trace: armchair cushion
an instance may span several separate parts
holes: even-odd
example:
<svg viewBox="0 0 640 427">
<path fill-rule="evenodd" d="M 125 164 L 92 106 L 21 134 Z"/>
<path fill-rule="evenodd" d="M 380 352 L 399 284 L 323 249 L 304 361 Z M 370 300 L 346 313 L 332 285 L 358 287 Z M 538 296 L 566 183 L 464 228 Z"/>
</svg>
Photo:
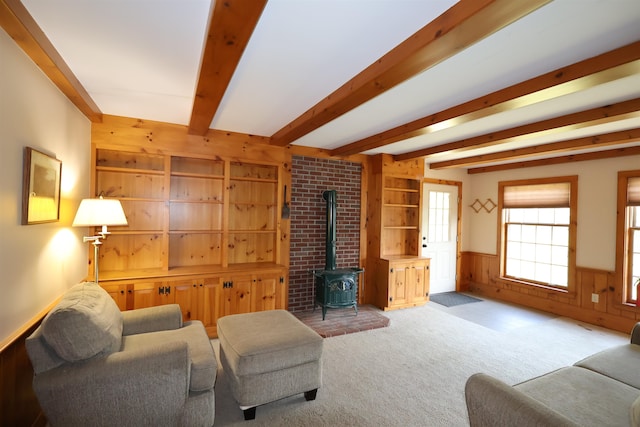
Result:
<svg viewBox="0 0 640 427">
<path fill-rule="evenodd" d="M 174 341 L 143 347 L 130 351 L 117 352 L 101 357 L 97 357 L 75 364 L 67 363 L 58 368 L 36 375 L 33 384 L 36 395 L 50 425 L 59 426 L 178 426 L 184 405 L 188 397 L 188 371 L 189 358 L 187 343 Z"/>
<path fill-rule="evenodd" d="M 86 282 L 74 286 L 66 293 L 61 300 L 48 314 L 42 322 L 42 332 L 44 340 L 57 354 L 61 358 L 69 362 L 73 362 L 88 359 L 99 354 L 109 354 L 120 349 L 123 325 L 121 312 L 109 294 L 96 283 Z"/>
<path fill-rule="evenodd" d="M 200 321 L 184 322 L 183 328 L 123 336 L 122 352 L 136 351 L 137 349 L 163 345 L 170 342 L 183 342 L 187 344 L 190 363 L 189 370 L 189 390 L 195 392 L 208 390 L 214 388 L 217 372 L 217 364 L 216 357 L 203 325 Z"/>
<path fill-rule="evenodd" d="M 122 312 L 123 324 L 123 335 L 129 335 L 159 331 L 178 329 L 183 327 L 182 313 L 178 304 L 169 304 L 157 306 L 149 307 L 126 311 Z"/>
</svg>

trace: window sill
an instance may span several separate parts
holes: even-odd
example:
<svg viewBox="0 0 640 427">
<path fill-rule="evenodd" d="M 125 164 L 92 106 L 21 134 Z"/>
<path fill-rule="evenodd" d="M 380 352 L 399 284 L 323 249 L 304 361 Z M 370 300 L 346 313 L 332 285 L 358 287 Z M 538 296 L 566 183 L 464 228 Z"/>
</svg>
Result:
<svg viewBox="0 0 640 427">
<path fill-rule="evenodd" d="M 563 294 L 567 296 L 574 295 L 568 288 L 561 288 L 542 284 L 538 283 L 525 281 L 507 277 L 498 277 L 496 280 L 504 284 L 516 285 L 528 288 L 534 288 L 538 289 L 542 291 L 546 291 L 554 293 Z"/>
</svg>

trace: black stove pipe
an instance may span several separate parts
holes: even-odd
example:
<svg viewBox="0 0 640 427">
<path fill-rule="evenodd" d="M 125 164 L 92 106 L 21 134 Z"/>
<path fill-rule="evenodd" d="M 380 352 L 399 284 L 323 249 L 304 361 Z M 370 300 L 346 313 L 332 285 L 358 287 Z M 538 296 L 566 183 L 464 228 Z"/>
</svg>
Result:
<svg viewBox="0 0 640 427">
<path fill-rule="evenodd" d="M 323 199 L 327 202 L 326 221 L 326 253 L 325 270 L 336 270 L 336 222 L 337 194 L 336 190 L 327 190 L 323 192 Z"/>
</svg>

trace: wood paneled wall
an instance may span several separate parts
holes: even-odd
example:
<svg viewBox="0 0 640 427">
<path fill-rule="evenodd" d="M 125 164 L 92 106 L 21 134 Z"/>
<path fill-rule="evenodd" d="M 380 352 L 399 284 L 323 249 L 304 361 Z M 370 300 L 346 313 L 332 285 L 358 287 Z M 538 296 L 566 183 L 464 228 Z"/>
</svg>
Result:
<svg viewBox="0 0 640 427">
<path fill-rule="evenodd" d="M 461 290 L 472 292 L 489 297 L 557 314 L 622 332 L 629 333 L 636 322 L 640 321 L 640 308 L 623 305 L 615 301 L 615 276 L 614 272 L 581 267 L 576 267 L 576 293 L 570 294 L 542 287 L 537 287 L 500 280 L 498 255 L 469 252 L 463 252 L 461 265 L 462 273 Z M 598 302 L 592 302 L 592 294 L 597 294 Z"/>
<path fill-rule="evenodd" d="M 39 325 L 40 320 L 0 349 L 0 426 L 46 426 L 46 420 L 37 400 L 32 388 L 33 370 L 26 351 L 25 340 Z"/>
</svg>

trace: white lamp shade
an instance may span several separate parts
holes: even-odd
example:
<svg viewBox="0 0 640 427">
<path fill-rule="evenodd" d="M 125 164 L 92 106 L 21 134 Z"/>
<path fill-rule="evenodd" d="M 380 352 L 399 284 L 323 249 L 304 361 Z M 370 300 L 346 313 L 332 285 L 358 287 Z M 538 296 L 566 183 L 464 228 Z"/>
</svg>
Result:
<svg viewBox="0 0 640 427">
<path fill-rule="evenodd" d="M 77 227 L 88 226 L 107 226 L 128 225 L 121 202 L 116 199 L 90 198 L 92 199 L 83 199 L 80 204 L 72 225 Z"/>
</svg>

